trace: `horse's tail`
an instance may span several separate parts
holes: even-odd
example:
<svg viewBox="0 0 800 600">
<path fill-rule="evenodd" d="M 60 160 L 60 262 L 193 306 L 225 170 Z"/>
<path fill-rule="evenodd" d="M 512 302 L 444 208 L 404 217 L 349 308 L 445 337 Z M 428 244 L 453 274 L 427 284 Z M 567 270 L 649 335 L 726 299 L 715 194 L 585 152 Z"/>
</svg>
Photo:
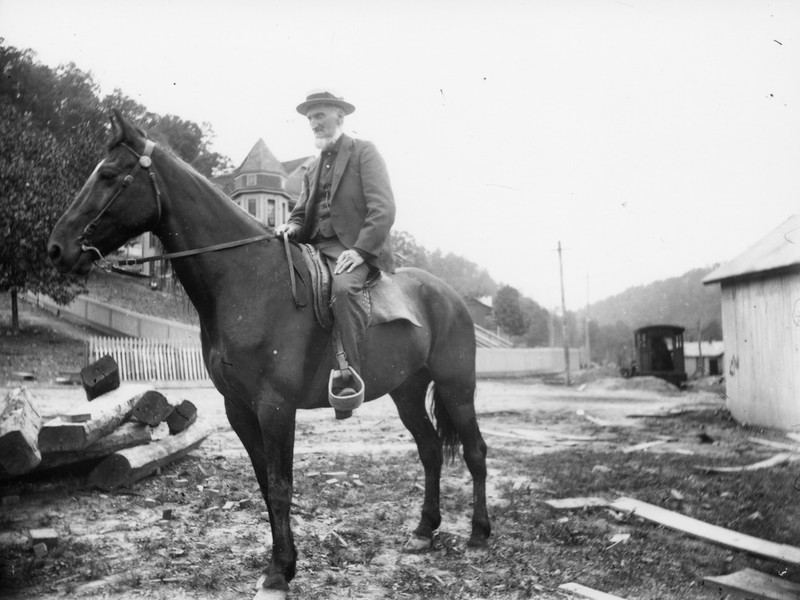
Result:
<svg viewBox="0 0 800 600">
<path fill-rule="evenodd" d="M 434 383 L 431 383 L 429 390 L 431 411 L 435 421 L 436 431 L 439 438 L 443 443 L 445 458 L 451 462 L 457 457 L 460 444 L 460 440 L 455 425 L 442 400 Z"/>
</svg>

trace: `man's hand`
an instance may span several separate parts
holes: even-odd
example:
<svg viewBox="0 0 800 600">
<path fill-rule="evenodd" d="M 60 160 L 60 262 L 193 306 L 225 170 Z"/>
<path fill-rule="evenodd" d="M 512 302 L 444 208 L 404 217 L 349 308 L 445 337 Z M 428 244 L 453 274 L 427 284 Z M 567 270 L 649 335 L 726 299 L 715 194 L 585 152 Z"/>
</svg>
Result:
<svg viewBox="0 0 800 600">
<path fill-rule="evenodd" d="M 283 237 L 284 233 L 291 239 L 295 239 L 299 232 L 299 227 L 295 224 L 285 223 L 278 226 L 275 231 L 278 237 Z"/>
<path fill-rule="evenodd" d="M 351 273 L 356 267 L 365 262 L 363 257 L 355 250 L 350 249 L 345 251 L 339 256 L 334 270 L 334 274 L 339 274 L 344 272 Z"/>
</svg>

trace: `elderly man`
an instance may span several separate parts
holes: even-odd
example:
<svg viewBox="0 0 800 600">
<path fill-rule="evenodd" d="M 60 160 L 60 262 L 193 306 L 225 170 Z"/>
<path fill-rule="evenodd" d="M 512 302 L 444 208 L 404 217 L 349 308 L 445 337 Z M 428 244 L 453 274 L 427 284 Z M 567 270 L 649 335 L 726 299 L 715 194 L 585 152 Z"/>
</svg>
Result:
<svg viewBox="0 0 800 600">
<path fill-rule="evenodd" d="M 332 309 L 335 323 L 350 367 L 360 374 L 359 345 L 366 331 L 369 315 L 360 301 L 361 292 L 368 280 L 380 270 L 394 272 L 394 259 L 390 244 L 390 229 L 394 221 L 395 211 L 394 199 L 385 163 L 372 143 L 351 138 L 343 133 L 344 117 L 354 112 L 355 107 L 329 91 L 311 93 L 297 108 L 298 112 L 308 118 L 320 155 L 306 172 L 300 199 L 285 225 L 278 227 L 278 233 L 287 233 L 290 239 L 315 245 L 325 258 L 332 273 Z"/>
</svg>

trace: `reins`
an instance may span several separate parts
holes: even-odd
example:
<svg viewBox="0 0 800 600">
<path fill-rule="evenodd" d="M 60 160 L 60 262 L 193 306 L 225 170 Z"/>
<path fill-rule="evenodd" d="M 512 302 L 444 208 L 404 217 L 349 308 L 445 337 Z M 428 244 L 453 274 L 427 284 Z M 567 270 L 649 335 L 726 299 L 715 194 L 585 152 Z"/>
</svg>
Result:
<svg viewBox="0 0 800 600">
<path fill-rule="evenodd" d="M 195 249 L 119 261 L 110 261 L 103 256 L 99 249 L 92 244 L 89 238 L 95 230 L 100 219 L 123 192 L 129 186 L 140 169 L 144 168 L 147 172 L 153 188 L 157 207 L 157 214 L 156 223 L 160 222 L 162 210 L 161 193 L 157 183 L 155 171 L 151 170 L 152 162 L 151 156 L 156 144 L 151 140 L 145 140 L 145 149 L 141 155 L 126 144 L 120 144 L 139 159 L 136 164 L 124 178 L 120 187 L 92 221 L 85 227 L 79 239 L 82 250 L 96 253 L 99 258 L 94 261 L 101 269 L 127 273 L 123 267 L 130 267 L 162 260 L 170 260 L 237 247 L 274 238 L 274 233 L 264 234 L 230 242 L 222 243 Z M 296 303 L 296 286 L 292 272 L 292 284 L 293 294 Z"/>
</svg>

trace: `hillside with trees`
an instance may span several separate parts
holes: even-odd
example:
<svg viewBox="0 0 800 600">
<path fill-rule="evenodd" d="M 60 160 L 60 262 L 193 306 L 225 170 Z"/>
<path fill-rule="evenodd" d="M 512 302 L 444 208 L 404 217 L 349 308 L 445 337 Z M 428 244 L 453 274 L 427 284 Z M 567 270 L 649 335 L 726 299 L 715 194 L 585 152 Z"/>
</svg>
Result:
<svg viewBox="0 0 800 600">
<path fill-rule="evenodd" d="M 9 46 L 0 38 L 0 136 L 4 140 L 0 147 L 0 232 L 3 242 L 0 252 L 0 293 L 10 293 L 12 308 L 12 331 L 18 331 L 17 294 L 26 291 L 48 294 L 60 303 L 65 303 L 86 289 L 80 279 L 60 274 L 50 267 L 46 254 L 47 239 L 54 225 L 104 154 L 109 111 L 113 108 L 147 131 L 149 136 L 207 176 L 230 165 L 229 159 L 209 150 L 213 132 L 209 124 L 200 125 L 173 115 L 157 115 L 117 90 L 101 98 L 99 87 L 88 74 L 71 63 L 53 69 L 38 62 L 35 52 Z"/>
<path fill-rule="evenodd" d="M 721 318 L 721 295 L 719 285 L 704 286 L 702 281 L 716 266 L 692 270 L 680 276 L 630 288 L 621 293 L 592 304 L 589 309 L 591 323 L 590 334 L 593 361 L 600 362 L 610 361 L 615 362 L 625 361 L 625 355 L 629 354 L 634 330 L 645 325 L 660 324 L 678 325 L 685 328 L 685 340 L 697 340 L 699 335 L 705 341 L 722 339 Z M 579 316 L 583 322 L 584 313 Z"/>
</svg>

